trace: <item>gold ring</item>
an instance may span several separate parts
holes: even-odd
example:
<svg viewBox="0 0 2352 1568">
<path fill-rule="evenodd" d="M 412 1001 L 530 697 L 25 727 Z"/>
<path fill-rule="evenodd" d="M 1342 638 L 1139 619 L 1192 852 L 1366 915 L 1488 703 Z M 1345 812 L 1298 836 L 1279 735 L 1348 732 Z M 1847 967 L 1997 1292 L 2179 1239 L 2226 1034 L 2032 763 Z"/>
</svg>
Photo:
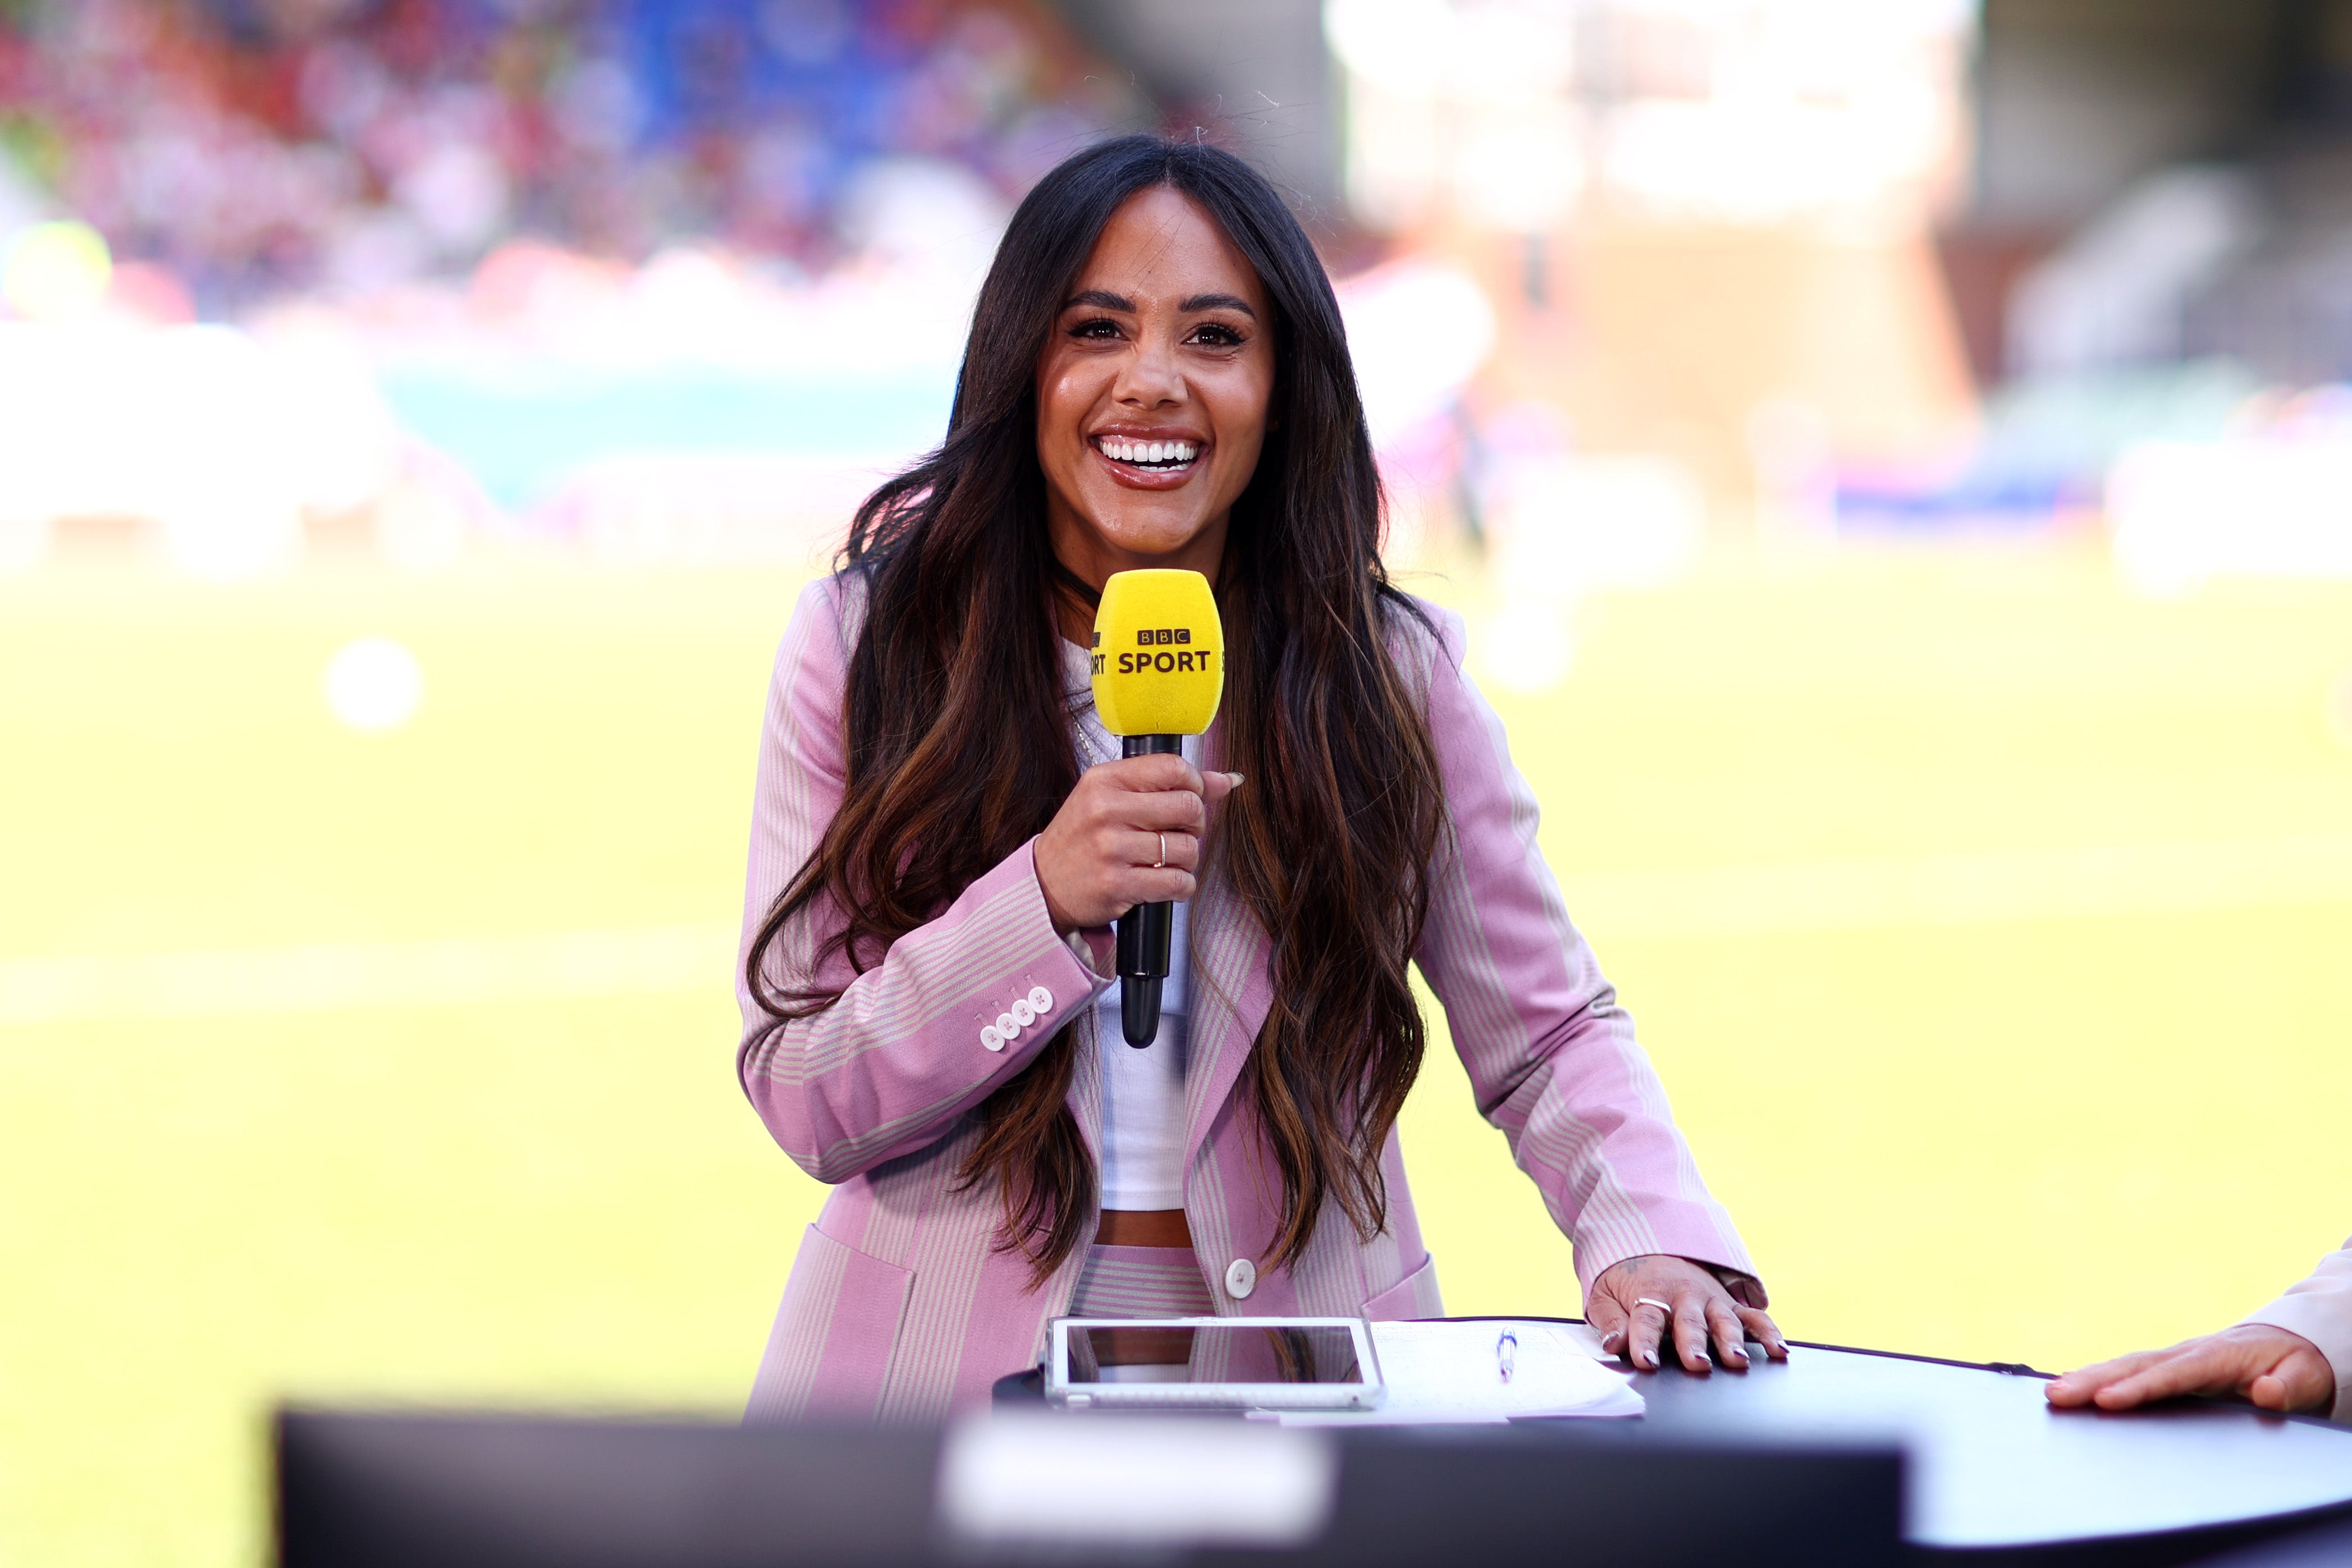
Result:
<svg viewBox="0 0 2352 1568">
<path fill-rule="evenodd" d="M 1165 832 L 1160 832 L 1155 835 L 1159 841 L 1159 857 L 1155 862 L 1154 869 L 1162 869 L 1166 868 L 1165 849 Z"/>
</svg>

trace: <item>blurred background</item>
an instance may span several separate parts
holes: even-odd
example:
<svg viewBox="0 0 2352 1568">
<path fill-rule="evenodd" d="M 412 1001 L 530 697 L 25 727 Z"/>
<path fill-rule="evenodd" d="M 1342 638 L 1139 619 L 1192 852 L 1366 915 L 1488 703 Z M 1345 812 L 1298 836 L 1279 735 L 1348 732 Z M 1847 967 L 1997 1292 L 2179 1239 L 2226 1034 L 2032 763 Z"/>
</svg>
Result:
<svg viewBox="0 0 2352 1568">
<path fill-rule="evenodd" d="M 1106 132 L 1157 127 L 1236 148 L 1290 193 L 1338 281 L 1390 491 L 1392 563 L 1405 584 L 1468 615 L 1475 663 L 1548 810 L 1544 843 L 1795 1337 L 2054 1367 L 2216 1327 L 2263 1302 L 2352 1228 L 2352 40 L 2347 0 L 0 0 L 0 1562 L 229 1565 L 266 1552 L 264 1412 L 279 1397 L 736 1410 L 817 1189 L 769 1145 L 733 1082 L 730 971 L 761 702 L 775 638 L 867 488 L 941 434 L 972 290 L 1012 204 L 1053 162 Z M 1407 1156 L 1451 1311 L 1574 1312 L 1570 1254 L 1440 1052 L 1406 1112 Z"/>
</svg>

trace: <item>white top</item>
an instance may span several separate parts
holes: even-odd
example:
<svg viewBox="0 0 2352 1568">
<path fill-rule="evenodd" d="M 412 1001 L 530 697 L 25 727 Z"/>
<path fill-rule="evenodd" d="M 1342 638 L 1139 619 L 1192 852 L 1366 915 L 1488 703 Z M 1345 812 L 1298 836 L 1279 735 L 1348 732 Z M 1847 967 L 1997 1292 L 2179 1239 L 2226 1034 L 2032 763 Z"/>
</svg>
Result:
<svg viewBox="0 0 2352 1568">
<path fill-rule="evenodd" d="M 1144 1049 L 1128 1046 L 1123 1033 L 1121 986 L 1112 984 L 1097 1003 L 1097 1044 L 1102 1093 L 1101 1208 L 1121 1210 L 1165 1210 L 1183 1207 L 1184 1075 L 1188 1053 L 1189 972 L 1188 905 L 1179 902 L 1172 908 L 1170 974 L 1163 983 L 1160 1023 L 1153 1042 Z M 1121 743 L 1103 727 L 1093 706 L 1088 651 L 1064 641 L 1065 671 L 1071 686 L 1076 750 L 1082 768 L 1121 757 Z M 1185 737 L 1181 751 L 1188 760 L 1199 763 L 1199 737 Z"/>
<path fill-rule="evenodd" d="M 1181 983 L 1186 966 L 1186 906 L 1179 902 L 1173 909 L 1171 974 L 1165 983 L 1159 1030 L 1150 1046 L 1131 1048 L 1124 1038 L 1120 986 L 1113 985 L 1097 1002 L 1097 1036 L 1102 1083 L 1102 1208 L 1120 1210 L 1165 1210 L 1183 1207 L 1184 1082 L 1189 1031 Z"/>
</svg>

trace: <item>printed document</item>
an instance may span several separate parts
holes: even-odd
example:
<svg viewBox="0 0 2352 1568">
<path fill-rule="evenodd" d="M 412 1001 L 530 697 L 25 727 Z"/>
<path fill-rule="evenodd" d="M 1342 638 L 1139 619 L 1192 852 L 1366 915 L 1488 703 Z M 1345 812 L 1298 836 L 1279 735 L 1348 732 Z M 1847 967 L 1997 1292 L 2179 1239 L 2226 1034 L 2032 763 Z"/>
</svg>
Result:
<svg viewBox="0 0 2352 1568">
<path fill-rule="evenodd" d="M 1596 1339 L 1586 1325 L 1521 1320 L 1483 1320 L 1454 1322 L 1375 1322 L 1370 1325 L 1387 1394 L 1379 1409 L 1359 1412 L 1279 1412 L 1278 1419 L 1288 1425 L 1500 1424 L 1514 1417 L 1640 1416 L 1646 1406 L 1623 1373 L 1602 1362 Z"/>
</svg>

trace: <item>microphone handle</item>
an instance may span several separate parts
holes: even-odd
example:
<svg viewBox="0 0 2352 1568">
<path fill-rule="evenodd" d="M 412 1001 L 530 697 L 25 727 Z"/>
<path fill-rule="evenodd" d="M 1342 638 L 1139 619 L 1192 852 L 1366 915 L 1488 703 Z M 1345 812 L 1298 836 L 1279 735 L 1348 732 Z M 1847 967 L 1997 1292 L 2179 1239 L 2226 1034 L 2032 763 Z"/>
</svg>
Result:
<svg viewBox="0 0 2352 1568">
<path fill-rule="evenodd" d="M 1117 968 L 1120 977 L 1123 1034 L 1129 1047 L 1143 1048 L 1152 1044 L 1159 1026 L 1163 980 L 1169 975 L 1172 926 L 1172 904 L 1164 902 L 1137 905 L 1118 920 L 1117 934 Z M 1181 737 L 1173 734 L 1122 737 L 1123 758 L 1153 755 L 1181 755 Z"/>
</svg>

